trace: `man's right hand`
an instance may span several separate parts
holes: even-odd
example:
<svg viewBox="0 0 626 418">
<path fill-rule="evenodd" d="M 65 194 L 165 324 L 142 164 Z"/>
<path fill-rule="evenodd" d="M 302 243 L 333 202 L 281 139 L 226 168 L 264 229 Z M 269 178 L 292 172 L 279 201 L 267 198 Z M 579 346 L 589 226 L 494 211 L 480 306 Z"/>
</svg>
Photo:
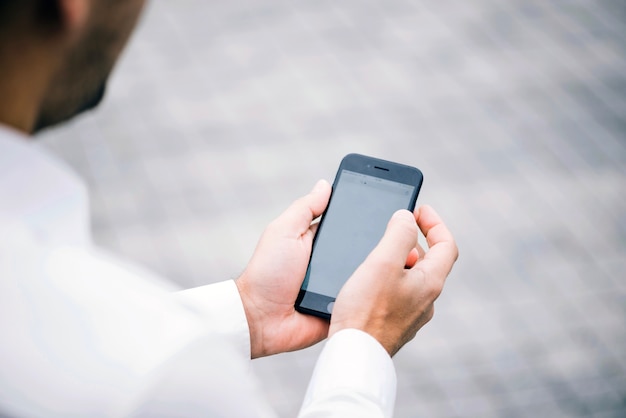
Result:
<svg viewBox="0 0 626 418">
<path fill-rule="evenodd" d="M 378 245 L 344 285 L 337 298 L 334 306 L 329 333 L 329 337 L 339 330 L 349 328 L 359 329 L 373 336 L 393 356 L 400 348 L 414 337 L 419 329 L 431 319 L 434 313 L 434 302 L 441 292 L 446 278 L 458 256 L 458 249 L 450 232 L 435 211 L 428 206 L 422 206 L 413 214 L 405 210 L 396 212 L 389 222 L 385 234 Z M 417 245 L 418 226 L 426 238 L 429 249 L 426 253 Z"/>
</svg>

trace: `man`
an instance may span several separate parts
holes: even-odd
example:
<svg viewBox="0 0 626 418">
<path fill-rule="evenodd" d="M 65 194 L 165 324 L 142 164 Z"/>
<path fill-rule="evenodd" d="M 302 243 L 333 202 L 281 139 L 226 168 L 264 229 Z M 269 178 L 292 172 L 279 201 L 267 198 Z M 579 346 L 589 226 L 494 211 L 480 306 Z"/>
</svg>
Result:
<svg viewBox="0 0 626 418">
<path fill-rule="evenodd" d="M 435 211 L 424 206 L 412 214 L 401 210 L 393 216 L 380 243 L 344 286 L 336 301 L 331 322 L 296 312 L 293 305 L 309 258 L 315 227 L 310 223 L 326 209 L 331 186 L 321 180 L 309 194 L 296 201 L 266 229 L 247 268 L 238 279 L 173 294 L 165 281 L 103 253 L 92 245 L 88 230 L 87 198 L 83 185 L 67 167 L 33 145 L 28 135 L 95 106 L 103 95 L 106 79 L 135 24 L 144 2 L 139 0 L 0 0 L 0 336 L 0 416 L 209 416 L 240 417 L 274 415 L 245 369 L 248 359 L 300 349 L 329 338 L 317 364 L 301 409 L 300 416 L 391 416 L 395 394 L 395 374 L 391 358 L 433 316 L 433 305 L 457 256 L 455 241 Z M 418 226 L 425 235 L 430 248 L 427 253 L 417 245 Z"/>
</svg>

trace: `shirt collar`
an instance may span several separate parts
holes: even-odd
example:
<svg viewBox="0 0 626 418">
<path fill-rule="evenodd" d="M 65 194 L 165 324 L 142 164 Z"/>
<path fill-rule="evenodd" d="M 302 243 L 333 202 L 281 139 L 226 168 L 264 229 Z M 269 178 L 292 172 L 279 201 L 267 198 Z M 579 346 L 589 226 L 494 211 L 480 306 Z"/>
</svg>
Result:
<svg viewBox="0 0 626 418">
<path fill-rule="evenodd" d="M 87 192 L 84 184 L 68 166 L 44 150 L 26 135 L 11 128 L 0 125 L 0 217 L 25 224 L 38 238 L 48 243 L 63 244 L 87 243 L 89 239 Z"/>
</svg>

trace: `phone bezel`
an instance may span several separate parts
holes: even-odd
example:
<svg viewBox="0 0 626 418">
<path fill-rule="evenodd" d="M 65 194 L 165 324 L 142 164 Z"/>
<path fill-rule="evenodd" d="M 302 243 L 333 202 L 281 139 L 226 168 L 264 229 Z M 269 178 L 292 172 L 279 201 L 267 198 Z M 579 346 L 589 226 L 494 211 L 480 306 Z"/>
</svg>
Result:
<svg viewBox="0 0 626 418">
<path fill-rule="evenodd" d="M 332 199 L 343 170 L 354 172 L 414 186 L 414 190 L 406 209 L 413 211 L 423 182 L 423 173 L 415 167 L 367 156 L 359 154 L 348 154 L 342 159 L 333 182 L 329 205 Z M 297 311 L 327 319 L 332 316 L 327 307 L 337 298 L 311 292 L 301 287 L 295 305 Z M 303 282 L 301 286 L 305 286 L 309 274 L 310 261 L 314 253 L 317 241 L 317 237 L 323 227 L 326 211 L 321 217 L 317 233 L 313 241 L 311 254 Z"/>
</svg>

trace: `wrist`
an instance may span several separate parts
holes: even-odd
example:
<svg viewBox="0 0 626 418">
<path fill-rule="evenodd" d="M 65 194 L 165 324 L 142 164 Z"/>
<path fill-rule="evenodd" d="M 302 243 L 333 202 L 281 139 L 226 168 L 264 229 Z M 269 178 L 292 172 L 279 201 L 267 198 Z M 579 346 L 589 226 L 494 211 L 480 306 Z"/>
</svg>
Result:
<svg viewBox="0 0 626 418">
<path fill-rule="evenodd" d="M 341 331 L 348 330 L 356 330 L 367 334 L 378 342 L 383 347 L 390 357 L 392 357 L 400 350 L 396 339 L 389 335 L 389 327 L 382 323 L 378 325 L 374 323 L 369 323 L 356 321 L 342 321 L 338 323 L 331 323 L 329 331 L 329 339 L 335 334 Z"/>
<path fill-rule="evenodd" d="M 250 295 L 245 277 L 243 275 L 235 281 L 242 303 L 248 325 L 250 344 L 250 355 L 252 359 L 257 358 L 262 356 L 262 347 L 260 347 L 263 340 L 262 337 L 262 332 L 258 326 L 259 321 L 255 317 L 254 313 L 259 311 L 255 307 L 253 299 Z"/>
</svg>

